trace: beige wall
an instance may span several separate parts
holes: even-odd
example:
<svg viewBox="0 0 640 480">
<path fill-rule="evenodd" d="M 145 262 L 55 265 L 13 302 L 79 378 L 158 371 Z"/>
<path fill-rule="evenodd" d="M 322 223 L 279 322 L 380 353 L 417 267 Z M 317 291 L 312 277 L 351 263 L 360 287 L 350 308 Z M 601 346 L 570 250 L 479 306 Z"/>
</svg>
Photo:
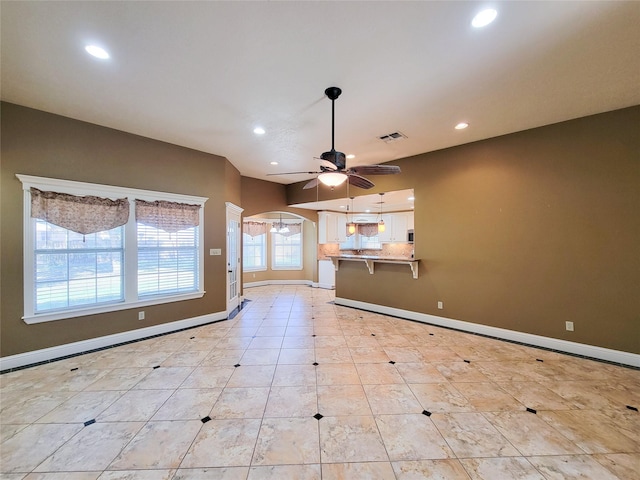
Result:
<svg viewBox="0 0 640 480">
<path fill-rule="evenodd" d="M 243 285 L 247 283 L 276 280 L 304 280 L 317 282 L 317 212 L 306 209 L 288 207 L 287 202 L 287 190 L 285 185 L 247 177 L 242 177 L 242 197 L 243 217 L 259 215 L 269 217 L 269 212 L 287 212 L 305 218 L 303 234 L 303 270 L 295 271 L 281 271 L 268 269 L 260 272 L 248 272 L 243 275 Z"/>
<path fill-rule="evenodd" d="M 1 103 L 2 162 L 0 171 L 1 197 L 1 239 L 0 356 L 6 356 L 24 352 L 226 310 L 226 272 L 225 201 L 241 204 L 239 172 L 224 158 L 7 103 Z M 205 256 L 205 296 L 201 299 L 145 307 L 146 320 L 137 321 L 137 309 L 30 325 L 26 325 L 21 319 L 23 308 L 22 186 L 15 173 L 208 197 L 205 207 L 204 237 L 206 251 L 210 248 L 223 248 L 222 256 Z"/>
<path fill-rule="evenodd" d="M 299 270 L 272 270 L 272 258 L 271 254 L 272 242 L 272 236 L 267 233 L 267 269 L 262 271 L 248 272 L 243 273 L 243 285 L 254 282 L 285 281 L 305 281 L 312 282 L 317 281 L 317 235 L 316 224 L 308 220 L 303 220 L 302 238 L 303 242 L 303 268 Z M 261 215 L 262 218 L 275 218 L 272 214 Z M 295 217 L 287 215 L 282 218 L 295 218 Z"/>
<path fill-rule="evenodd" d="M 366 193 L 415 188 L 415 254 L 421 259 L 419 279 L 413 280 L 406 265 L 376 265 L 376 273 L 370 276 L 362 264 L 342 261 L 337 277 L 337 296 L 518 331 L 640 354 L 640 196 L 640 107 L 633 107 L 482 141 L 391 162 L 402 167 L 402 175 L 372 178 L 377 186 Z M 287 193 L 290 204 L 314 200 L 300 183 L 288 186 Z M 574 321 L 575 332 L 565 332 L 565 321 Z M 444 301 L 444 310 L 437 310 L 437 301 Z"/>
<path fill-rule="evenodd" d="M 342 297 L 640 354 L 640 298 L 637 293 L 640 285 L 640 193 L 639 138 L 640 107 L 634 107 L 390 162 L 402 166 L 402 175 L 372 178 L 378 186 L 361 194 L 415 188 L 416 257 L 421 258 L 419 280 L 413 280 L 407 266 L 377 265 L 375 275 L 363 274 L 363 265 L 344 261 L 337 276 L 337 294 Z M 236 168 L 224 158 L 10 104 L 1 103 L 0 250 L 0 356 L 4 356 L 225 310 L 225 201 L 242 206 L 246 216 L 273 211 L 289 211 L 318 222 L 315 212 L 285 206 L 314 200 L 315 192 L 302 191 L 302 183 L 286 186 L 240 176 Z M 146 308 L 146 321 L 137 321 L 137 309 L 33 325 L 21 321 L 23 305 L 22 238 L 22 191 L 16 173 L 210 197 L 205 209 L 205 248 L 223 248 L 223 256 L 205 256 L 205 298 Z M 565 320 L 575 322 L 575 332 L 564 331 Z M 444 301 L 444 310 L 437 310 L 436 301 Z"/>
</svg>

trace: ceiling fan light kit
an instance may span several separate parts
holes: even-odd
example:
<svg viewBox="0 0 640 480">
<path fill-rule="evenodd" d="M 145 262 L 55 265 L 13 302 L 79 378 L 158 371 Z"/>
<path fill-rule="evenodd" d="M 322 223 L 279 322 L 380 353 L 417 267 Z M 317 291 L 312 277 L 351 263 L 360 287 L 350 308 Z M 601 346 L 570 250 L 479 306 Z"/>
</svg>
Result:
<svg viewBox="0 0 640 480">
<path fill-rule="evenodd" d="M 341 95 L 342 91 L 339 87 L 330 87 L 325 90 L 325 94 L 332 102 L 332 141 L 331 150 L 324 152 L 320 155 L 320 171 L 314 172 L 291 172 L 276 174 L 268 174 L 268 176 L 273 175 L 306 174 L 318 174 L 318 176 L 304 185 L 303 189 L 315 188 L 319 182 L 330 187 L 332 189 L 340 185 L 346 181 L 352 185 L 364 189 L 370 189 L 376 185 L 362 175 L 380 175 L 397 174 L 401 173 L 400 167 L 389 165 L 363 165 L 346 168 L 346 156 L 343 152 L 335 151 L 335 100 Z"/>
<path fill-rule="evenodd" d="M 345 182 L 349 178 L 346 174 L 338 172 L 324 172 L 319 175 L 318 178 L 323 184 L 333 188 L 340 185 Z"/>
</svg>

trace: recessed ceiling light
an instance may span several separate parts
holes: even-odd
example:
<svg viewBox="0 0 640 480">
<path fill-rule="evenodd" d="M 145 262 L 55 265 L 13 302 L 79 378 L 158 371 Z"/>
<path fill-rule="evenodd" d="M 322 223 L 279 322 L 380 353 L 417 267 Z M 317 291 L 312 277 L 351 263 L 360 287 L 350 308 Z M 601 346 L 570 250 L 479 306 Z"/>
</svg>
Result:
<svg viewBox="0 0 640 480">
<path fill-rule="evenodd" d="M 270 162 L 270 165 L 278 165 L 278 162 L 277 161 L 274 161 Z"/>
<path fill-rule="evenodd" d="M 464 122 L 459 122 L 454 128 L 458 130 L 466 129 L 469 125 L 468 123 Z"/>
<path fill-rule="evenodd" d="M 258 127 L 254 128 L 253 132 L 258 135 L 262 135 L 266 133 L 264 129 L 261 127 Z"/>
<path fill-rule="evenodd" d="M 102 48 L 98 46 L 92 45 L 88 45 L 84 47 L 86 51 L 93 56 L 100 59 L 108 59 L 110 56 L 108 52 Z"/>
<path fill-rule="evenodd" d="M 344 205 L 340 205 L 339 208 L 343 208 L 343 209 L 347 207 Z"/>
<path fill-rule="evenodd" d="M 347 160 L 348 159 L 352 159 L 355 158 L 355 155 L 353 154 L 350 154 L 346 155 Z"/>
<path fill-rule="evenodd" d="M 494 21 L 497 16 L 497 11 L 494 9 L 486 9 L 476 14 L 471 23 L 473 27 L 480 28 L 485 26 L 489 24 Z"/>
<path fill-rule="evenodd" d="M 409 196 L 407 200 L 410 201 L 414 201 L 415 199 L 415 197 L 411 196 L 410 198 Z"/>
<path fill-rule="evenodd" d="M 370 213 L 372 211 L 370 209 L 366 209 L 365 211 L 366 213 Z"/>
</svg>

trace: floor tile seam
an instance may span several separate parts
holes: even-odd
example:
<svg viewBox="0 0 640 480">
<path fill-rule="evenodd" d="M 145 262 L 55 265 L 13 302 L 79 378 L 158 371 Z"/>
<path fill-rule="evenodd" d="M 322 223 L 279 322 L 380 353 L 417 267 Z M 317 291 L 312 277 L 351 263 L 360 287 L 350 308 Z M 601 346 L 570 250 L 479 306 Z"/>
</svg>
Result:
<svg viewBox="0 0 640 480">
<path fill-rule="evenodd" d="M 493 412 L 479 412 L 492 427 L 506 440 L 519 452 L 521 453 L 521 456 L 526 456 L 523 452 L 512 443 L 506 435 L 502 433 L 501 429 L 495 424 L 490 419 L 487 414 Z M 549 427 L 559 435 L 570 444 L 574 445 L 580 449 L 586 455 L 590 455 L 586 451 L 575 442 L 567 437 L 565 435 L 550 424 L 544 419 L 535 415 L 541 420 Z M 560 455 L 571 455 L 566 453 L 564 454 L 557 454 Z M 535 455 L 528 455 L 531 456 L 537 456 Z"/>
<path fill-rule="evenodd" d="M 589 412 L 597 412 L 605 415 L 606 419 L 605 422 L 605 426 L 610 429 L 615 431 L 618 435 L 622 435 L 624 437 L 632 444 L 638 445 L 638 453 L 640 453 L 640 442 L 635 440 L 622 431 L 621 433 L 621 426 L 618 424 L 612 421 L 609 415 L 606 415 L 607 412 L 627 413 L 623 410 L 613 410 L 604 408 L 600 409 L 588 408 L 585 409 L 559 410 L 538 410 L 538 412 L 552 412 L 559 411 L 563 412 L 572 411 L 579 411 L 585 415 L 589 415 L 588 411 Z M 542 419 L 550 426 L 556 430 L 558 429 L 546 421 L 547 420 Z"/>
<path fill-rule="evenodd" d="M 179 469 L 181 468 L 182 464 L 193 446 L 196 440 L 199 436 L 203 430 L 206 423 L 200 420 L 201 424 L 198 430 L 187 447 L 185 448 L 184 452 L 181 456 L 180 461 L 176 467 L 174 473 L 171 478 L 175 478 Z M 118 458 L 118 456 L 124 451 L 124 447 L 118 455 L 114 460 Z M 213 407 L 210 410 L 209 415 L 211 414 Z M 120 469 L 123 470 L 131 470 L 130 468 L 128 469 Z M 148 469 L 141 469 L 144 470 L 150 470 Z M 105 471 L 109 470 L 107 468 Z"/>
<path fill-rule="evenodd" d="M 71 442 L 73 438 L 79 435 L 87 428 L 91 428 L 91 425 L 84 425 L 84 426 L 80 429 L 66 441 L 60 445 L 52 452 L 33 468 L 29 473 L 34 473 L 38 468 L 42 464 L 52 457 L 65 446 Z M 142 424 L 127 444 L 137 435 L 147 422 L 130 422 L 133 423 L 140 423 Z M 123 447 L 118 454 L 117 453 L 109 463 L 109 464 L 113 462 L 122 451 L 125 448 Z M 69 424 L 69 421 L 64 423 L 57 423 L 64 425 Z M 76 424 L 80 425 L 81 421 Z M 91 424 L 95 425 L 97 422 Z M 115 423 L 120 423 L 118 422 L 112 422 Z M 95 418 L 97 418 L 97 414 Z M 48 423 L 44 423 L 45 425 Z"/>
<path fill-rule="evenodd" d="M 508 395 L 510 397 L 524 409 L 525 412 L 529 406 L 525 405 L 518 399 L 510 393 L 500 387 L 498 383 L 490 380 L 489 382 L 450 382 L 451 386 L 461 395 L 462 395 L 471 406 L 473 406 L 472 399 L 473 398 L 470 394 L 466 394 L 460 389 L 456 388 L 456 384 L 460 383 L 463 384 L 473 384 L 480 383 L 482 384 L 487 383 L 491 384 L 504 394 Z M 492 413 L 499 413 L 506 410 L 492 410 L 488 411 L 484 410 L 481 412 Z M 505 411 L 518 411 L 520 410 L 514 409 L 509 409 Z"/>
<path fill-rule="evenodd" d="M 449 441 L 447 437 L 443 432 L 433 420 L 430 414 L 428 419 L 436 430 L 440 436 L 444 441 L 452 453 L 454 459 L 459 460 L 466 458 L 480 458 L 478 457 L 469 457 L 459 456 L 453 446 Z M 493 456 L 491 457 L 479 457 L 482 458 L 502 458 L 502 456 Z M 441 413 L 441 415 L 450 415 L 447 413 Z M 491 426 L 495 429 L 495 427 Z M 496 432 L 499 433 L 501 432 Z"/>
</svg>

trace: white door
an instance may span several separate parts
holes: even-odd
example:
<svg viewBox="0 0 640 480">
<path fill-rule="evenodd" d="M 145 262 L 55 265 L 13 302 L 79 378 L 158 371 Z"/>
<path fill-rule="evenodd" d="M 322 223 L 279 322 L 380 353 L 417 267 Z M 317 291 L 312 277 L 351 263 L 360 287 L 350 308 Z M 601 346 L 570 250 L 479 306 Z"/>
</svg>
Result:
<svg viewBox="0 0 640 480">
<path fill-rule="evenodd" d="M 231 314 L 240 304 L 240 276 L 242 271 L 241 258 L 241 240 L 242 236 L 241 225 L 241 215 L 242 209 L 231 203 L 226 202 L 227 234 L 227 315 Z"/>
</svg>

